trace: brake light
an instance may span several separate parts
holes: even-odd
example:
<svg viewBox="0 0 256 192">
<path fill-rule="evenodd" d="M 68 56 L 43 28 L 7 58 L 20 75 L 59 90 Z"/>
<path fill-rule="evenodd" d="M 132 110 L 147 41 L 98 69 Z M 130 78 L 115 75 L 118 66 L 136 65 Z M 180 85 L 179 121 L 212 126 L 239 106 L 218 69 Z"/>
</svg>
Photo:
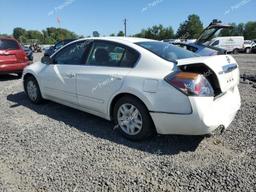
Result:
<svg viewBox="0 0 256 192">
<path fill-rule="evenodd" d="M 209 97 L 214 96 L 214 91 L 208 80 L 202 75 L 201 74 L 185 72 L 179 72 L 175 74 L 171 74 L 166 77 L 165 76 L 165 81 L 166 81 L 174 87 L 176 88 L 185 94 L 189 96 L 200 96 Z"/>
</svg>

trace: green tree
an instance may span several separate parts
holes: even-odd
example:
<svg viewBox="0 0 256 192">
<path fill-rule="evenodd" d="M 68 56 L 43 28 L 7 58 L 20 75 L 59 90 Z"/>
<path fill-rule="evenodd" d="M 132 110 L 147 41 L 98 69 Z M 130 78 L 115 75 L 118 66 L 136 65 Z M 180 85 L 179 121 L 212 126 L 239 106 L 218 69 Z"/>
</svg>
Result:
<svg viewBox="0 0 256 192">
<path fill-rule="evenodd" d="M 123 31 L 119 31 L 117 35 L 117 36 L 121 37 L 125 36 L 124 32 Z"/>
<path fill-rule="evenodd" d="M 93 37 L 99 37 L 100 35 L 98 31 L 94 31 L 93 33 Z"/>
<path fill-rule="evenodd" d="M 244 30 L 244 35 L 245 39 L 252 40 L 252 39 L 256 39 L 256 22 L 249 21 L 251 22 L 247 22 L 245 25 Z"/>
<path fill-rule="evenodd" d="M 229 24 L 233 27 L 232 29 L 226 28 L 227 29 L 222 29 L 219 34 L 219 36 L 243 36 L 244 32 L 244 25 L 245 24 L 241 23 L 238 25 L 235 23 L 231 23 Z"/>
<path fill-rule="evenodd" d="M 146 29 L 142 29 L 142 31 L 134 36 L 138 37 L 152 39 L 158 40 L 169 39 L 175 38 L 174 37 L 174 32 L 172 28 L 173 27 L 163 27 L 163 25 L 155 25 L 151 27 L 145 30 Z"/>
<path fill-rule="evenodd" d="M 38 43 L 43 43 L 43 39 L 44 39 L 43 35 L 40 31 L 34 30 L 31 30 L 27 31 L 27 33 L 26 38 L 29 39 L 34 39 L 38 40 Z"/>
<path fill-rule="evenodd" d="M 111 37 L 114 37 L 115 35 L 115 33 L 110 34 Z"/>
<path fill-rule="evenodd" d="M 19 37 L 19 41 L 24 44 L 28 43 L 27 42 L 27 40 L 26 36 L 23 35 Z"/>
<path fill-rule="evenodd" d="M 244 23 L 239 23 L 236 28 L 236 34 L 239 36 L 243 36 L 244 35 L 244 31 L 245 27 Z"/>
<path fill-rule="evenodd" d="M 198 38 L 201 33 L 203 30 L 203 23 L 201 21 L 199 16 L 194 14 L 190 15 L 189 15 L 187 20 L 180 24 L 180 25 L 177 31 L 176 36 L 177 38 L 188 39 L 194 39 Z"/>
<path fill-rule="evenodd" d="M 26 36 L 26 30 L 22 28 L 18 27 L 17 27 L 13 29 L 13 37 L 19 41 L 21 36 L 27 37 Z"/>
</svg>

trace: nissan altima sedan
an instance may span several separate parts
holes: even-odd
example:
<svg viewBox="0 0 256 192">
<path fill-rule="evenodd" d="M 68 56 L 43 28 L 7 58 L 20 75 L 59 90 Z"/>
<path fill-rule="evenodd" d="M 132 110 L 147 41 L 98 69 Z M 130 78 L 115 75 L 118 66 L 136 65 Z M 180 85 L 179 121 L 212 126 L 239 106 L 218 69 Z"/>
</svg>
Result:
<svg viewBox="0 0 256 192">
<path fill-rule="evenodd" d="M 43 58 L 41 62 L 34 63 L 25 69 L 23 75 L 24 89 L 30 100 L 37 105 L 46 99 L 75 108 L 115 122 L 115 128 L 119 128 L 125 137 L 132 140 L 140 140 L 150 137 L 155 133 L 163 134 L 203 135 L 212 133 L 218 128 L 226 129 L 231 123 L 240 107 L 240 96 L 238 88 L 239 80 L 239 71 L 238 64 L 232 56 L 223 55 L 208 57 L 200 57 L 194 53 L 167 43 L 147 39 L 111 37 L 112 38 L 96 38 L 82 39 L 69 43 L 50 57 Z"/>
</svg>

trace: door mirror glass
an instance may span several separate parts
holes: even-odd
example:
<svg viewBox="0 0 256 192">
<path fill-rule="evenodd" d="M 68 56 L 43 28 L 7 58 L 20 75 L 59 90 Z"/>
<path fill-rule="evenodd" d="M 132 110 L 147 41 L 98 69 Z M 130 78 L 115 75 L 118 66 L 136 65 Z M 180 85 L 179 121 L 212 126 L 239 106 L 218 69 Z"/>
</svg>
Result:
<svg viewBox="0 0 256 192">
<path fill-rule="evenodd" d="M 53 61 L 50 56 L 43 56 L 41 59 L 41 63 L 48 64 L 53 64 Z"/>
</svg>

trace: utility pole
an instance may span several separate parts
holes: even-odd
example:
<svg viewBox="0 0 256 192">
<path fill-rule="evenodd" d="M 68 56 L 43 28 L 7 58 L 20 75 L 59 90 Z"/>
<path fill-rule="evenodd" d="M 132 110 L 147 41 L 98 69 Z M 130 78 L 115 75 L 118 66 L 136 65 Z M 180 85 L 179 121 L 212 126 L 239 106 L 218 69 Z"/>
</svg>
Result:
<svg viewBox="0 0 256 192">
<path fill-rule="evenodd" d="M 124 35 L 126 38 L 127 34 L 127 19 L 125 17 L 124 22 Z"/>
</svg>

